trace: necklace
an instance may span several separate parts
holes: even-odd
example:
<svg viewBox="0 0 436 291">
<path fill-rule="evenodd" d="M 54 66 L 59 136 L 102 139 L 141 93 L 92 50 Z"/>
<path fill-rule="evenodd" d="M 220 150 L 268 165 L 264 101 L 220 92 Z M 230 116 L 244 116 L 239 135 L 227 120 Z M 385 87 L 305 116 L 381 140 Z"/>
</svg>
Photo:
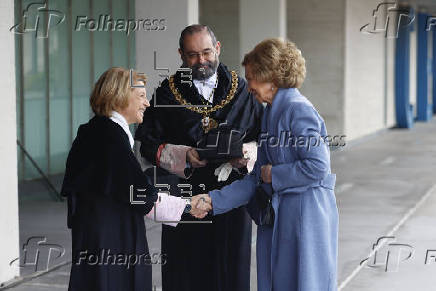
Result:
<svg viewBox="0 0 436 291">
<path fill-rule="evenodd" d="M 205 105 L 209 105 L 209 103 L 213 103 L 213 99 L 215 88 L 217 87 L 218 81 L 218 77 L 217 75 L 214 87 L 211 92 L 208 98 L 206 99 L 203 95 L 200 99 L 204 106 Z M 203 86 L 205 86 L 204 84 L 204 80 L 203 82 Z M 212 99 L 212 101 L 208 101 L 210 100 Z"/>
<path fill-rule="evenodd" d="M 218 104 L 214 106 L 200 107 L 192 104 L 188 102 L 182 97 L 180 93 L 175 86 L 174 81 L 174 74 L 169 79 L 169 86 L 171 91 L 175 98 L 180 104 L 185 106 L 189 110 L 200 114 L 204 117 L 201 120 L 203 130 L 206 133 L 212 129 L 218 127 L 217 121 L 209 117 L 215 111 L 222 108 L 228 104 L 233 99 L 237 89 L 238 85 L 238 79 L 237 75 L 235 71 L 231 71 L 232 78 L 232 82 L 230 90 L 225 99 L 224 99 Z M 215 92 L 213 90 L 212 94 Z"/>
</svg>

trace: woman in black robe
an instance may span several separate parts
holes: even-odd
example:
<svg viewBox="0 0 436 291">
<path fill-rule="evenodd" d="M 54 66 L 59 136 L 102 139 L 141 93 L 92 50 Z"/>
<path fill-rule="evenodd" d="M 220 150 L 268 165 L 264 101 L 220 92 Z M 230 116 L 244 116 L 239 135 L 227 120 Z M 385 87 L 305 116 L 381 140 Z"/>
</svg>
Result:
<svg viewBox="0 0 436 291">
<path fill-rule="evenodd" d="M 146 98 L 145 88 L 131 88 L 130 83 L 129 71 L 122 68 L 111 68 L 100 77 L 95 86 L 90 99 L 91 106 L 95 115 L 88 123 L 80 126 L 67 160 L 65 175 L 62 188 L 62 194 L 68 197 L 68 227 L 72 229 L 72 264 L 69 287 L 69 291 L 111 291 L 137 291 L 152 290 L 152 264 L 145 233 L 144 215 L 150 212 L 157 199 L 157 191 L 144 174 L 132 151 L 133 139 L 129 131 L 128 124 L 142 122 L 143 113 L 149 104 Z M 145 85 L 145 76 L 134 72 L 132 76 L 135 85 Z M 196 214 L 194 208 L 191 213 Z"/>
</svg>

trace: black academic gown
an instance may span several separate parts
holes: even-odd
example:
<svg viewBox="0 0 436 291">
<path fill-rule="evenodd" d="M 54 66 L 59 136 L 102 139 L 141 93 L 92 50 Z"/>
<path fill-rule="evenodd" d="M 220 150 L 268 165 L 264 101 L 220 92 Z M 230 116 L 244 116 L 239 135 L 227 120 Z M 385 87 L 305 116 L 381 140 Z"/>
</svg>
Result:
<svg viewBox="0 0 436 291">
<path fill-rule="evenodd" d="M 68 197 L 68 226 L 72 232 L 72 264 L 69 287 L 69 291 L 137 291 L 152 290 L 151 273 L 151 264 L 145 232 L 144 215 L 150 211 L 157 198 L 157 190 L 147 182 L 147 178 L 142 171 L 131 149 L 127 135 L 120 126 L 106 117 L 95 116 L 86 124 L 80 126 L 67 160 L 65 175 L 62 188 L 62 194 Z M 130 188 L 131 184 L 133 201 L 138 201 L 143 204 L 131 204 L 130 199 Z"/>
<path fill-rule="evenodd" d="M 235 290 L 242 291 L 249 290 L 250 286 L 251 220 L 244 206 L 214 217 L 209 215 L 203 220 L 214 222 L 210 224 L 190 224 L 180 223 L 176 228 L 162 225 L 162 253 L 166 255 L 166 264 L 162 266 L 162 277 L 163 291 L 186 291 L 205 290 L 228 291 Z M 196 147 L 197 143 L 205 134 L 201 125 L 202 115 L 191 111 L 186 108 L 164 107 L 155 107 L 154 103 L 161 105 L 180 105 L 171 93 L 168 80 L 165 80 L 157 90 L 144 116 L 144 120 L 136 132 L 135 139 L 141 141 L 141 154 L 154 165 L 156 165 L 156 155 L 159 145 L 166 143 Z M 245 80 L 238 77 L 238 86 L 235 96 L 231 102 L 211 115 L 216 121 L 226 123 L 241 132 L 246 132 L 244 142 L 255 141 L 260 131 L 262 107 L 248 92 Z M 227 181 L 218 183 L 214 171 L 220 164 L 209 163 L 206 167 L 195 169 L 190 179 L 181 179 L 157 167 L 157 183 L 170 185 L 170 194 L 178 196 L 182 195 L 188 196 L 187 191 L 194 195 L 220 188 L 242 177 L 247 171 L 245 167 L 240 174 L 233 170 Z M 213 96 L 213 105 L 220 103 L 227 95 L 231 86 L 231 74 L 224 65 L 220 64 L 218 68 L 218 85 Z M 195 86 L 181 82 L 181 76 L 179 71 L 174 78 L 175 85 L 186 101 L 192 104 L 202 104 L 201 96 Z M 196 219 L 185 213 L 181 219 L 187 221 Z M 191 184 L 192 189 L 183 186 L 179 184 Z"/>
</svg>

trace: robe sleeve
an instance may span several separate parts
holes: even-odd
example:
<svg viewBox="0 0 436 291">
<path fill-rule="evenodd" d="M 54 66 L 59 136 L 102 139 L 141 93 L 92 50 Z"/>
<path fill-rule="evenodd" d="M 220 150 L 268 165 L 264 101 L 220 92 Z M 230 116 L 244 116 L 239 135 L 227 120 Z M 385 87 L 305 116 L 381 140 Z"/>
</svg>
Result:
<svg viewBox="0 0 436 291">
<path fill-rule="evenodd" d="M 159 197 L 153 208 L 146 216 L 148 218 L 157 221 L 161 222 L 164 224 L 176 227 L 178 223 L 175 221 L 180 221 L 183 213 L 187 204 L 186 200 L 182 198 L 169 195 L 165 193 L 159 193 Z"/>
<path fill-rule="evenodd" d="M 271 174 L 272 176 L 272 185 L 274 192 L 278 192 L 287 188 L 305 186 L 323 179 L 330 171 L 329 151 L 328 147 L 321 136 L 322 119 L 318 115 L 315 109 L 309 104 L 302 102 L 298 102 L 287 111 L 283 118 L 289 119 L 292 136 L 299 138 L 300 136 L 305 141 L 302 146 L 299 141 L 296 145 L 289 146 L 289 150 L 296 151 L 297 159 L 295 162 L 280 164 L 272 166 Z M 319 144 L 314 144 L 316 140 Z"/>
<path fill-rule="evenodd" d="M 161 152 L 159 162 L 159 166 L 167 171 L 176 175 L 182 178 L 187 179 L 191 176 L 190 175 L 186 176 L 185 170 L 186 166 L 186 159 L 187 153 L 192 147 L 181 145 L 165 144 Z"/>
</svg>

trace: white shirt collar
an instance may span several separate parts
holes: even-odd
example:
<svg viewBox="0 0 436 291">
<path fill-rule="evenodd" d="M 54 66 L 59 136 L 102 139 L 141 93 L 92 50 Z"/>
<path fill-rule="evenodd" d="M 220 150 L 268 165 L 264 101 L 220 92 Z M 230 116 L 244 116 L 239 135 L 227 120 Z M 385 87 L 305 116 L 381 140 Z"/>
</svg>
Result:
<svg viewBox="0 0 436 291">
<path fill-rule="evenodd" d="M 211 96 L 212 90 L 217 87 L 217 73 L 215 72 L 212 76 L 204 80 L 198 80 L 194 79 L 193 81 L 200 94 L 207 100 L 212 103 L 213 101 L 213 96 Z"/>
<path fill-rule="evenodd" d="M 116 111 L 112 111 L 110 119 L 114 122 L 121 126 L 122 128 L 128 136 L 131 147 L 133 150 L 134 141 L 133 137 L 130 131 L 129 126 L 126 119 L 125 119 L 123 115 L 122 115 Z"/>
<path fill-rule="evenodd" d="M 213 89 L 214 87 L 215 89 L 216 85 L 217 74 L 216 71 L 213 75 L 208 78 L 204 80 L 198 80 L 194 79 L 193 81 L 196 86 L 199 85 L 207 86 Z"/>
</svg>

